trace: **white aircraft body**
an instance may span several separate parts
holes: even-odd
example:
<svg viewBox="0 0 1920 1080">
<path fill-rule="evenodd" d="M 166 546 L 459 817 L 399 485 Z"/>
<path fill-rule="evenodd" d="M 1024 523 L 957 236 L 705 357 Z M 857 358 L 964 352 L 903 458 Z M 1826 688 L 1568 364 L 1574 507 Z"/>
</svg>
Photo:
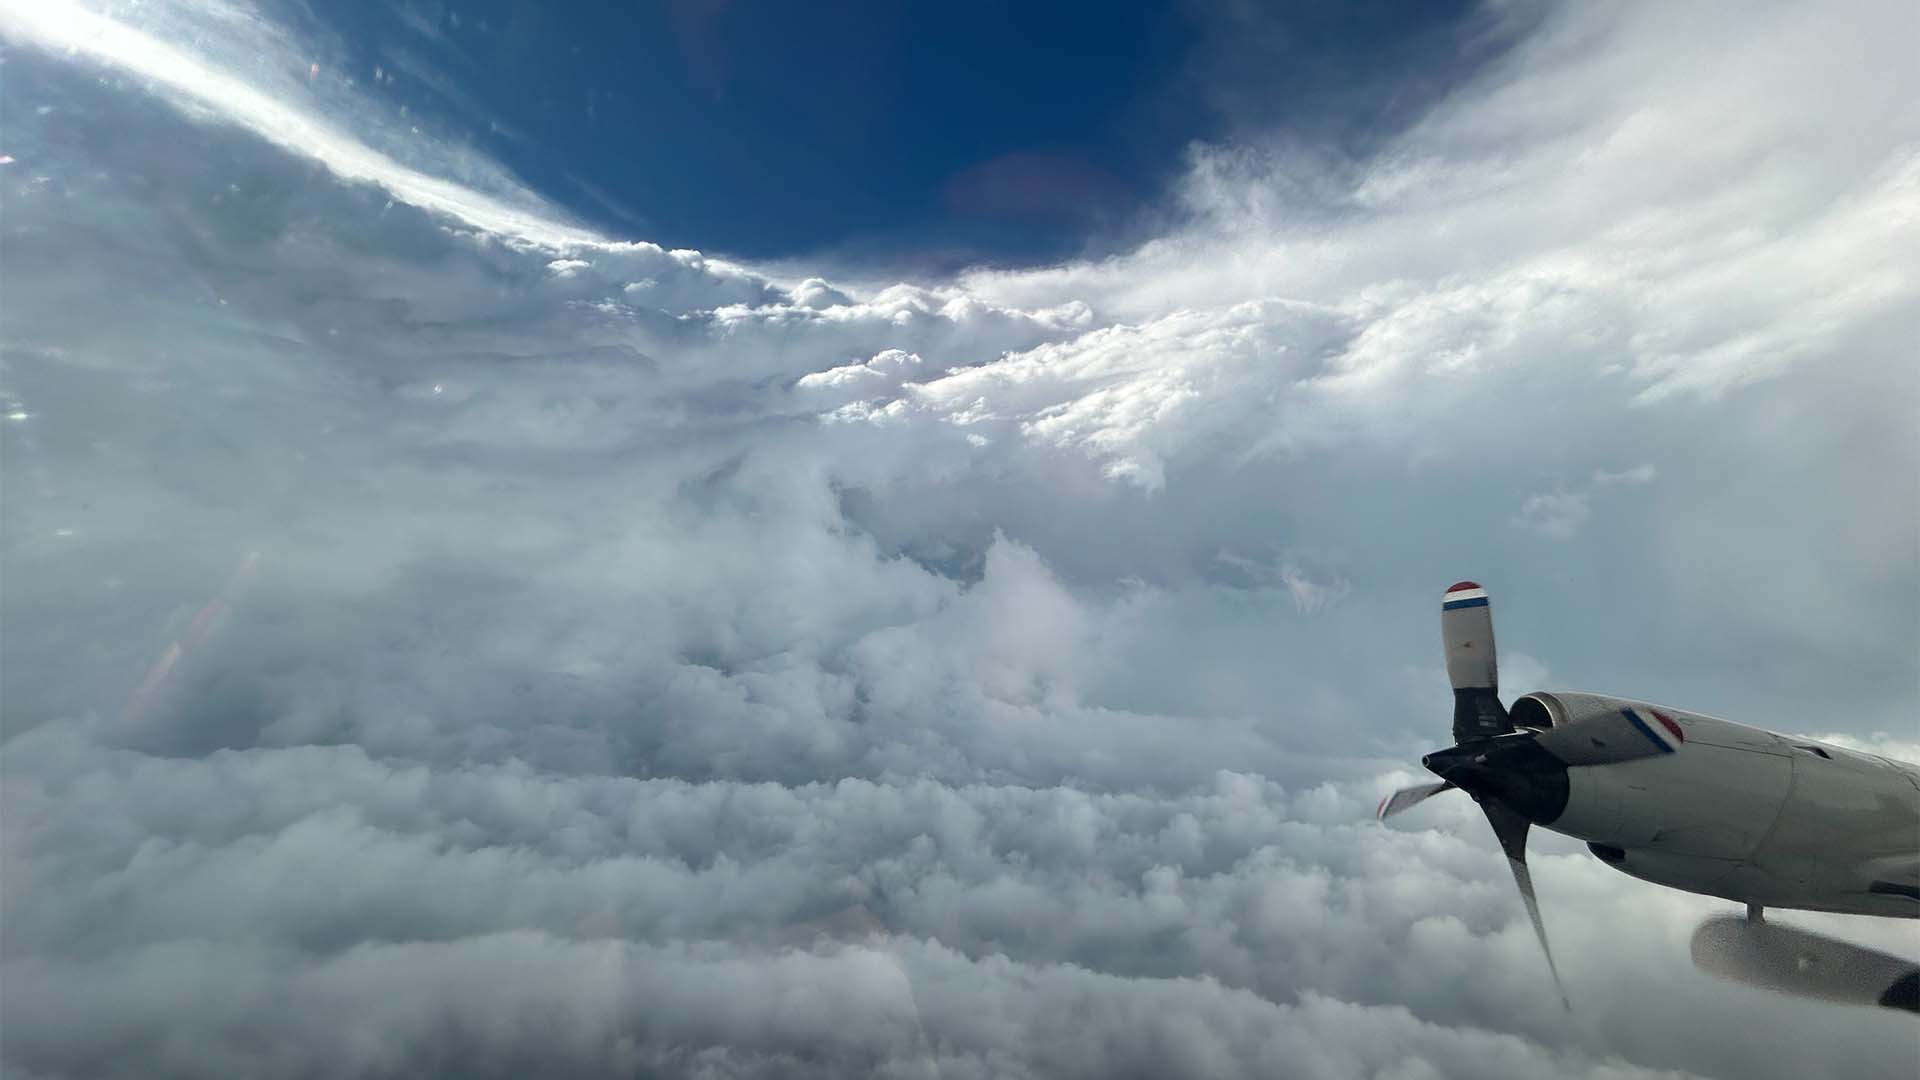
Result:
<svg viewBox="0 0 1920 1080">
<path fill-rule="evenodd" d="M 1507 708 L 1499 699 L 1491 611 L 1485 589 L 1465 580 L 1446 590 L 1442 607 L 1443 640 L 1455 699 L 1454 746 L 1426 756 L 1421 763 L 1441 780 L 1393 793 L 1379 807 L 1382 820 L 1449 788 L 1464 790 L 1480 805 L 1506 854 L 1543 949 L 1548 946 L 1526 861 L 1526 838 L 1534 824 L 1587 842 L 1590 851 L 1615 868 L 1645 881 L 1746 904 L 1746 929 L 1712 919 L 1695 935 L 1695 962 L 1714 973 L 1795 993 L 1920 1011 L 1920 970 L 1896 959 L 1807 933 L 1763 926 L 1766 907 L 1907 918 L 1920 917 L 1920 766 L 1633 699 L 1560 691 L 1526 693 Z"/>
</svg>

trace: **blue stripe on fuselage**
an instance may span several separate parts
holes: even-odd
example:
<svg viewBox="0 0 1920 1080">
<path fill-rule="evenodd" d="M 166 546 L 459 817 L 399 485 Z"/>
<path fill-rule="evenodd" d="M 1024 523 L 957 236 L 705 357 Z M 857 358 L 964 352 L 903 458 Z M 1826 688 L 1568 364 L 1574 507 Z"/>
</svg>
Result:
<svg viewBox="0 0 1920 1080">
<path fill-rule="evenodd" d="M 1443 602 L 1443 611 L 1448 611 L 1466 608 L 1488 606 L 1489 600 L 1486 596 L 1467 599 Z"/>
</svg>

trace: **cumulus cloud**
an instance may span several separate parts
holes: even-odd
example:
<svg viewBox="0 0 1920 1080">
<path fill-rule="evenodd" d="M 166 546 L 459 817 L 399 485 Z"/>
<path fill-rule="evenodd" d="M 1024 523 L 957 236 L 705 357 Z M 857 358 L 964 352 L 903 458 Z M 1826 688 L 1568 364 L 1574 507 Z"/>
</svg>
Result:
<svg viewBox="0 0 1920 1080">
<path fill-rule="evenodd" d="M 1035 969 L 1004 957 L 976 958 L 927 942 L 774 951 L 719 943 L 647 947 L 619 941 L 568 941 L 522 932 L 443 944 L 373 944 L 295 969 L 253 950 L 219 958 L 218 1012 L 161 1007 L 177 1035 L 229 1047 L 220 1064 L 252 1073 L 274 1072 L 297 1053 L 313 1075 L 404 1076 L 429 1066 L 460 1075 L 673 1073 L 706 1076 L 1261 1076 L 1278 1069 L 1317 1079 L 1375 1075 L 1570 1076 L 1615 1079 L 1684 1075 L 1544 1050 L 1512 1038 L 1424 1023 L 1401 1009 L 1352 1005 L 1316 996 L 1285 1006 L 1206 980 L 1125 978 L 1074 966 Z M 164 986 L 173 968 L 209 966 L 201 946 L 185 943 L 140 954 L 123 969 L 49 972 L 55 995 L 109 1008 L 115 990 Z M 122 1054 L 137 1053 L 161 1075 L 201 1064 L 178 1038 L 159 1045 L 114 1039 L 80 1060 L 112 1076 Z M 371 983 L 385 987 L 401 1007 L 382 1007 L 358 991 Z M 276 1008 L 237 989 L 272 985 Z M 1091 1014 L 1114 1020 L 1089 1030 L 1081 1021 Z M 509 972 L 514 986 L 502 993 L 496 981 Z M 537 1051 L 524 1039 L 538 1031 Z M 21 1011 L 39 1020 L 31 1001 Z"/>
<path fill-rule="evenodd" d="M 164 7 L 115 17 L 9 7 L 5 247 L 0 372 L 6 476 L 0 754 L 0 1053 L 23 1076 L 656 1073 L 718 1075 L 1854 1076 L 1911 1068 L 1911 1025 L 1862 1011 L 1825 1011 L 1707 980 L 1687 966 L 1686 935 L 1718 903 L 1633 882 L 1552 836 L 1536 841 L 1535 876 L 1578 1012 L 1560 1010 L 1497 851 L 1466 800 L 1435 799 L 1386 830 L 1368 812 L 1445 733 L 1448 699 L 1432 624 L 1437 589 L 1467 573 L 1493 588 L 1512 691 L 1548 675 L 1795 731 L 1809 714 L 1873 753 L 1912 747 L 1915 487 L 1879 434 L 1911 426 L 1916 118 L 1883 79 L 1899 10 L 1566 8 L 1373 159 L 1338 167 L 1257 145 L 1197 149 L 1183 226 L 1113 260 L 905 284 L 779 273 L 704 253 L 575 234 L 502 178 L 454 183 L 388 153 L 346 113 L 236 74 L 222 41 L 287 38 L 221 7 Z M 1895 951 L 1915 952 L 1912 928 L 1819 916 L 1781 918 Z"/>
<path fill-rule="evenodd" d="M 1341 335 L 1340 321 L 1311 310 L 1287 310 L 1288 304 L 1250 303 L 1221 311 L 1175 313 L 1142 326 L 1113 325 L 1009 355 L 929 381 L 903 386 L 898 407 L 873 409 L 870 415 L 981 429 L 982 436 L 1017 437 L 1034 445 L 1082 454 L 1096 461 L 1103 475 L 1153 491 L 1165 486 L 1165 456 L 1193 441 L 1228 432 L 1240 437 L 1260 425 L 1278 402 L 1278 387 L 1313 370 Z"/>
<path fill-rule="evenodd" d="M 922 369 L 924 361 L 917 354 L 890 348 L 860 363 L 846 365 L 802 376 L 795 385 L 804 391 L 819 392 L 865 400 L 870 396 L 877 397 L 894 390 Z"/>
</svg>

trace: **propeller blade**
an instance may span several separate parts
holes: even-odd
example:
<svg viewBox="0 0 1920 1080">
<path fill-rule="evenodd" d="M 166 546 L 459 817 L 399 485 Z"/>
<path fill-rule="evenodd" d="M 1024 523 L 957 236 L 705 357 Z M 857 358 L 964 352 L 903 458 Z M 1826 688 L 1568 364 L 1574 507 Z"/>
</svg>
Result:
<svg viewBox="0 0 1920 1080">
<path fill-rule="evenodd" d="M 1498 696 L 1497 659 L 1488 592 L 1473 581 L 1460 581 L 1449 588 L 1443 596 L 1442 633 L 1447 672 L 1455 697 L 1453 731 L 1455 743 L 1507 734 L 1515 729 Z"/>
<path fill-rule="evenodd" d="M 1479 802 L 1505 854 L 1547 962 L 1555 985 L 1567 1010 L 1571 1012 L 1571 1005 L 1555 965 L 1539 909 L 1526 858 L 1526 844 L 1530 826 L 1528 819 L 1494 799 L 1488 798 Z"/>
<path fill-rule="evenodd" d="M 1432 796 L 1455 787 L 1451 781 L 1418 785 L 1401 789 L 1390 794 L 1379 804 L 1376 814 L 1377 819 L 1382 821 L 1426 800 Z"/>
</svg>

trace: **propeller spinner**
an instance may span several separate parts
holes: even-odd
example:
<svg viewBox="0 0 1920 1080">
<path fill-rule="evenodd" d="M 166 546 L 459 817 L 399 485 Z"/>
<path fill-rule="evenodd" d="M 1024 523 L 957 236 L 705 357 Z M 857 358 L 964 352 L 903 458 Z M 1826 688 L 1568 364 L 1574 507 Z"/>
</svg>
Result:
<svg viewBox="0 0 1920 1080">
<path fill-rule="evenodd" d="M 1504 852 L 1563 1004 L 1572 1009 L 1552 956 L 1526 860 L 1526 841 L 1533 820 L 1550 820 L 1566 802 L 1567 787 L 1566 765 L 1540 746 L 1534 731 L 1517 732 L 1498 696 L 1497 661 L 1488 594 L 1475 581 L 1461 581 L 1443 595 L 1442 628 L 1447 668 L 1455 699 L 1453 727 L 1455 746 L 1427 755 L 1421 763 L 1441 780 L 1395 791 L 1379 804 L 1378 816 L 1382 821 L 1448 789 L 1462 789 L 1479 804 Z"/>
</svg>

